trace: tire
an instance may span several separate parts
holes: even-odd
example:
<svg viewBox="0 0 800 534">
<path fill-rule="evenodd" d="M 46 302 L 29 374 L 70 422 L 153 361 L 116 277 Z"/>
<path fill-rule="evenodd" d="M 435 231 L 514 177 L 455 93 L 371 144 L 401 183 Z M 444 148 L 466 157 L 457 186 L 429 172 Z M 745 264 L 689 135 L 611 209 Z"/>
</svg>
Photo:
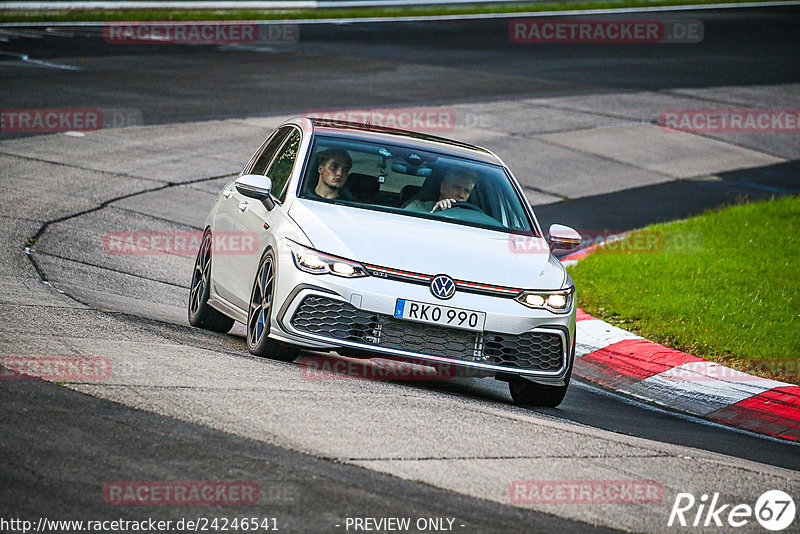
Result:
<svg viewBox="0 0 800 534">
<path fill-rule="evenodd" d="M 568 383 L 563 386 L 549 386 L 537 384 L 520 377 L 515 377 L 509 381 L 509 388 L 511 396 L 516 404 L 524 406 L 549 407 L 557 407 L 562 402 L 567 390 Z"/>
<path fill-rule="evenodd" d="M 275 256 L 272 249 L 268 249 L 261 259 L 253 285 L 248 311 L 247 332 L 247 344 L 249 352 L 254 355 L 282 361 L 291 361 L 295 359 L 299 350 L 294 347 L 276 341 L 269 338 L 270 322 L 275 286 Z"/>
<path fill-rule="evenodd" d="M 208 303 L 210 293 L 212 250 L 212 236 L 209 229 L 204 234 L 194 267 L 190 289 L 188 312 L 188 321 L 193 326 L 213 331 L 227 333 L 233 326 L 234 320 L 211 307 Z"/>
<path fill-rule="evenodd" d="M 518 376 L 512 377 L 509 381 L 509 388 L 512 398 L 516 404 L 524 406 L 549 407 L 554 408 L 560 405 L 566 394 L 571 376 L 572 368 L 572 363 L 564 379 L 565 384 L 562 386 L 550 386 L 537 384 Z M 573 338 L 572 348 L 569 362 L 574 362 L 575 342 Z"/>
</svg>

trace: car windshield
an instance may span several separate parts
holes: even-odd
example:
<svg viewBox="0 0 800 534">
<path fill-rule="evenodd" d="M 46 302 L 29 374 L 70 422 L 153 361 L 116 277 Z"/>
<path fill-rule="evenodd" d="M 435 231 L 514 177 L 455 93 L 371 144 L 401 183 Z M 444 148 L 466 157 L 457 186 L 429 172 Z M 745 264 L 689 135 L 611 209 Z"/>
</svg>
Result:
<svg viewBox="0 0 800 534">
<path fill-rule="evenodd" d="M 431 219 L 513 233 L 532 234 L 532 226 L 520 197 L 505 170 L 500 166 L 398 145 L 382 144 L 324 136 L 316 136 L 298 195 L 302 198 Z M 327 198 L 332 190 L 336 190 L 336 199 Z M 350 168 L 346 178 L 342 177 L 342 170 Z"/>
</svg>

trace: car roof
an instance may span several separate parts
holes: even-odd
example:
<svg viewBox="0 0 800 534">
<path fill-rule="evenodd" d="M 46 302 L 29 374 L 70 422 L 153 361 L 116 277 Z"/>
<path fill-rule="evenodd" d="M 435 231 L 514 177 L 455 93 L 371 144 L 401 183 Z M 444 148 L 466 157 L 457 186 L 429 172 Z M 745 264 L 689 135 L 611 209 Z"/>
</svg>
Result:
<svg viewBox="0 0 800 534">
<path fill-rule="evenodd" d="M 410 145 L 416 148 L 475 160 L 502 166 L 503 162 L 492 152 L 484 148 L 454 140 L 427 134 L 374 125 L 312 117 L 308 118 L 296 119 L 296 121 L 307 122 L 314 134 L 329 135 L 365 141 L 380 142 L 389 144 Z"/>
</svg>

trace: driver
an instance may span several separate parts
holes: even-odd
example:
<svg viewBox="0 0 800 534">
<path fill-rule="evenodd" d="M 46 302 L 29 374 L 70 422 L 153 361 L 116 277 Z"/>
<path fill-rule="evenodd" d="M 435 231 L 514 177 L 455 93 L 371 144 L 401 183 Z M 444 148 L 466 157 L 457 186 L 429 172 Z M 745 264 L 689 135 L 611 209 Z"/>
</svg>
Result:
<svg viewBox="0 0 800 534">
<path fill-rule="evenodd" d="M 318 198 L 352 200 L 352 194 L 345 188 L 352 165 L 352 158 L 346 150 L 338 148 L 334 148 L 318 153 L 318 171 L 319 175 L 316 187 L 313 191 L 309 191 L 306 196 L 312 198 Z"/>
<path fill-rule="evenodd" d="M 422 201 L 424 200 L 415 200 L 409 203 L 405 208 L 409 210 L 432 213 L 438 210 L 443 210 L 450 209 L 457 202 L 467 202 L 473 189 L 478 179 L 478 174 L 473 170 L 461 168 L 453 168 L 448 170 L 440 186 L 440 195 L 438 200 Z"/>
</svg>

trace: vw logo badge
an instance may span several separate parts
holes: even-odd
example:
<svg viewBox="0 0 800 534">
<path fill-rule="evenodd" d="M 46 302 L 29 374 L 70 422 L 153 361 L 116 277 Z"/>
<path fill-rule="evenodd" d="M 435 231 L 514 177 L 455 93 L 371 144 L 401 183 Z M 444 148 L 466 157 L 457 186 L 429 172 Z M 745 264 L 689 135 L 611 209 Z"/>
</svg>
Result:
<svg viewBox="0 0 800 534">
<path fill-rule="evenodd" d="M 434 296 L 440 299 L 449 299 L 454 295 L 456 288 L 455 282 L 447 275 L 438 275 L 433 278 L 430 286 L 430 290 Z"/>
</svg>

